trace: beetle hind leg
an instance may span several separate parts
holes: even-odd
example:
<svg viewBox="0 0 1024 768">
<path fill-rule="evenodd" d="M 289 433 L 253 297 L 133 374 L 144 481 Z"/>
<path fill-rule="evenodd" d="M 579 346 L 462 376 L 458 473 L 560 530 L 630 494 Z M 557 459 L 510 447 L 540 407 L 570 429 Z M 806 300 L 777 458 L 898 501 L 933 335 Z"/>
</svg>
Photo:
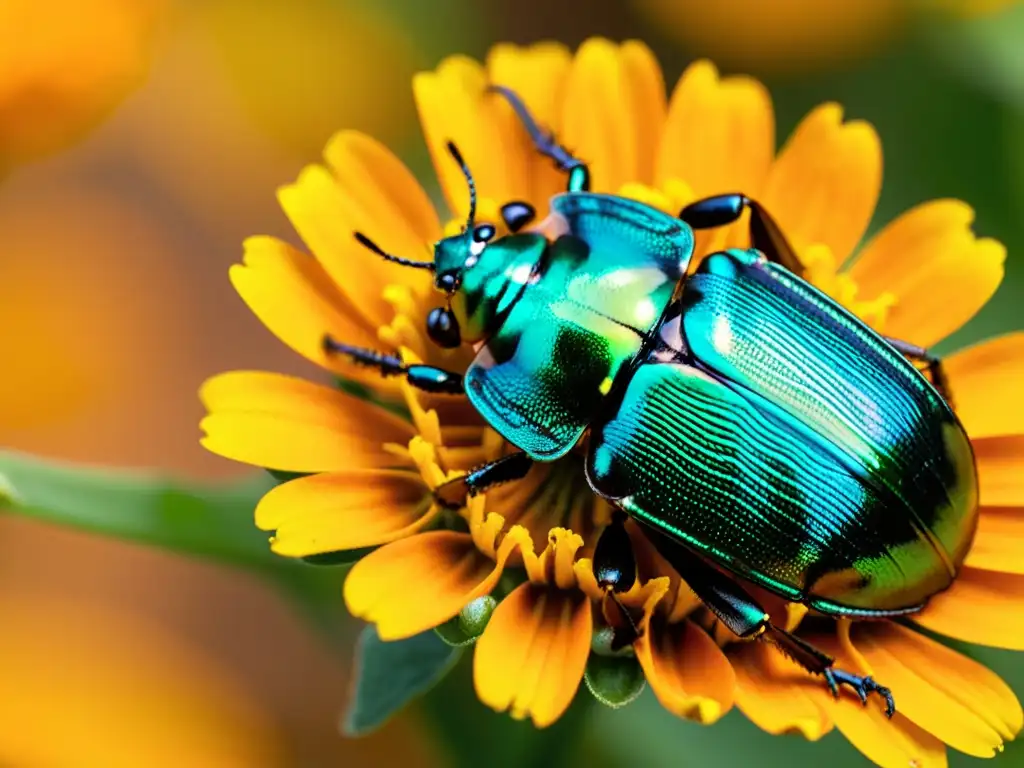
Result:
<svg viewBox="0 0 1024 768">
<path fill-rule="evenodd" d="M 615 630 L 611 649 L 615 651 L 630 644 L 640 637 L 640 631 L 632 616 L 616 595 L 628 591 L 634 586 L 637 576 L 637 565 L 631 541 L 625 527 L 626 515 L 622 510 L 615 509 L 609 524 L 602 532 L 595 548 L 593 559 L 593 571 L 598 584 L 604 590 L 607 600 L 612 603 L 603 607 L 606 621 Z"/>
</svg>

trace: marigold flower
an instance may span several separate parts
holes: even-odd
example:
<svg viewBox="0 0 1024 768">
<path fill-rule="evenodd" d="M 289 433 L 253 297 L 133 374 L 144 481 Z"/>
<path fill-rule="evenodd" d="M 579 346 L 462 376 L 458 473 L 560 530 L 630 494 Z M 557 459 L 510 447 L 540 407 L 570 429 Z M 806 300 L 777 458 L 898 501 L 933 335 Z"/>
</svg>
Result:
<svg viewBox="0 0 1024 768">
<path fill-rule="evenodd" d="M 475 647 L 476 691 L 483 702 L 544 727 L 562 714 L 583 678 L 588 654 L 613 652 L 602 644 L 606 627 L 634 622 L 640 633 L 630 649 L 662 705 L 679 715 L 710 724 L 735 705 L 769 733 L 796 732 L 814 740 L 836 727 L 867 756 L 882 765 L 945 765 L 945 744 L 973 755 L 992 755 L 1022 728 L 1022 709 L 998 676 L 904 625 L 805 620 L 806 609 L 758 591 L 775 624 L 811 639 L 852 671 L 886 677 L 900 706 L 891 722 L 879 707 L 832 701 L 824 685 L 769 647 L 738 640 L 714 621 L 668 564 L 629 526 L 641 578 L 614 602 L 598 585 L 591 562 L 598 537 L 612 519 L 609 505 L 588 490 L 577 454 L 535 466 L 523 480 L 495 487 L 454 512 L 434 504 L 430 490 L 509 449 L 462 399 L 417 393 L 400 377 L 384 379 L 323 347 L 324 335 L 356 345 L 399 351 L 406 366 L 424 361 L 461 372 L 469 361 L 468 349 L 442 350 L 421 329 L 436 297 L 422 270 L 397 267 L 356 242 L 351 233 L 364 232 L 388 252 L 420 260 L 445 232 L 457 232 L 469 208 L 464 179 L 445 146 L 457 143 L 481 190 L 476 219 L 504 231 L 497 207 L 510 200 L 527 201 L 542 212 L 566 180 L 534 151 L 507 102 L 484 89 L 495 82 L 518 92 L 538 119 L 591 166 L 593 190 L 632 197 L 673 214 L 699 197 L 742 190 L 769 209 L 795 247 L 809 279 L 880 331 L 929 346 L 956 330 L 982 307 L 1001 282 L 1005 252 L 1001 244 L 972 234 L 972 209 L 958 201 L 933 201 L 907 212 L 859 249 L 881 186 L 881 146 L 873 127 L 862 121 L 843 122 L 841 107 L 828 103 L 811 112 L 776 155 L 772 101 L 762 84 L 745 77 L 722 78 L 707 61 L 689 67 L 667 100 L 660 67 L 645 45 L 592 39 L 573 54 L 558 44 L 494 47 L 484 65 L 458 55 L 413 80 L 421 122 L 453 220 L 443 227 L 426 195 L 404 166 L 381 145 L 360 134 L 341 132 L 327 145 L 325 166 L 311 166 L 279 194 L 283 207 L 316 259 L 274 239 L 254 238 L 230 278 L 251 309 L 283 341 L 328 371 L 366 386 L 370 399 L 275 374 L 235 372 L 216 377 L 204 386 L 206 447 L 229 458 L 264 467 L 312 474 L 281 485 L 260 501 L 256 523 L 273 533 L 274 550 L 290 557 L 378 545 L 351 569 L 344 596 L 351 613 L 375 624 L 382 638 L 399 639 L 442 624 L 483 594 L 503 595 Z M 975 544 L 958 580 L 912 621 L 948 636 L 1024 651 L 1024 571 L 1019 567 L 1024 497 L 1017 475 L 1024 453 L 1024 412 L 1007 410 L 1014 378 L 1024 373 L 1024 334 L 1011 334 L 948 357 L 948 377 L 958 412 L 974 442 L 981 478 L 982 520 Z M 696 256 L 750 241 L 743 221 L 721 230 L 698 233 Z M 518 572 L 525 580 L 511 591 L 500 586 L 503 575 Z M 409 420 L 394 416 L 381 404 L 404 402 Z"/>
</svg>

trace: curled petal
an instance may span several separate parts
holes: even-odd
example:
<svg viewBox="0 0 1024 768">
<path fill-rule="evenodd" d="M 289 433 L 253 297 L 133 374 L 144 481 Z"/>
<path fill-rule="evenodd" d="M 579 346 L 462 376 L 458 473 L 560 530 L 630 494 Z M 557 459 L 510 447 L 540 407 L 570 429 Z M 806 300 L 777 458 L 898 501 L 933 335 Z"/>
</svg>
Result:
<svg viewBox="0 0 1024 768">
<path fill-rule="evenodd" d="M 760 201 L 773 215 L 798 251 L 815 244 L 826 245 L 841 263 L 860 240 L 871 219 L 881 187 L 882 155 L 878 135 L 869 123 L 857 120 L 844 123 L 842 108 L 836 104 L 824 104 L 807 115 L 787 142 L 768 174 Z"/>
<path fill-rule="evenodd" d="M 659 616 L 645 622 L 641 636 L 634 644 L 635 651 L 653 691 L 663 706 L 674 714 L 706 724 L 715 722 L 733 706 L 736 680 L 732 667 L 723 652 L 708 634 L 688 620 L 668 625 Z"/>
<path fill-rule="evenodd" d="M 658 155 L 656 183 L 659 187 L 674 178 L 686 181 L 697 198 L 738 191 L 756 197 L 766 177 L 775 149 L 775 126 L 771 98 L 766 88 L 755 79 L 746 77 L 720 77 L 714 65 L 707 61 L 698 61 L 687 68 L 674 89 Z"/>
<path fill-rule="evenodd" d="M 1006 407 L 1019 401 L 1020 383 L 1024 378 L 1024 332 L 1015 332 L 980 343 L 951 355 L 944 363 L 958 416 L 973 439 L 991 436 L 1024 434 L 1024 407 Z"/>
<path fill-rule="evenodd" d="M 1024 435 L 1016 435 L 978 439 L 973 442 L 979 475 L 980 503 L 985 506 L 998 507 L 1024 507 Z"/>
<path fill-rule="evenodd" d="M 1024 549 L 1024 508 L 982 508 L 974 539 L 965 561 L 966 566 L 983 570 L 1024 575 L 1024 557 L 1020 557 Z"/>
<path fill-rule="evenodd" d="M 414 533 L 436 517 L 439 509 L 432 505 L 429 493 L 418 473 L 405 471 L 369 469 L 316 474 L 292 480 L 273 489 L 262 498 L 256 509 L 256 523 L 261 529 L 275 531 L 272 550 L 284 556 L 299 556 L 379 545 Z"/>
<path fill-rule="evenodd" d="M 474 680 L 478 696 L 483 703 L 498 711 L 508 710 L 518 720 L 529 716 L 536 727 L 545 727 L 556 721 L 569 705 L 581 682 L 590 648 L 592 629 L 591 602 L 579 592 L 562 591 L 525 582 L 507 596 L 496 608 L 484 633 L 477 642 L 474 658 Z"/>
<path fill-rule="evenodd" d="M 978 644 L 1024 651 L 1024 575 L 995 572 L 964 566 L 949 590 L 932 597 L 925 609 L 912 618 L 918 624 L 945 635 Z"/>
<path fill-rule="evenodd" d="M 994 673 L 982 665 L 916 632 L 891 622 L 864 627 L 853 636 L 856 646 L 872 666 L 876 678 L 892 689 L 899 711 L 916 724 L 958 750 L 979 757 L 991 757 L 1001 750 L 1004 742 L 1013 738 L 1020 730 L 1024 716 L 1019 703 L 1010 688 Z"/>
<path fill-rule="evenodd" d="M 574 568 L 577 554 L 584 544 L 583 538 L 569 530 L 561 528 L 555 528 L 550 531 L 547 545 L 539 556 L 534 555 L 532 546 L 523 548 L 522 552 L 524 564 L 529 578 L 534 584 L 548 584 L 561 589 L 570 589 L 578 586 Z"/>
<path fill-rule="evenodd" d="M 744 642 L 731 647 L 728 654 L 736 675 L 736 705 L 752 722 L 763 730 L 774 735 L 797 733 L 809 740 L 816 741 L 834 728 L 831 719 L 807 694 L 804 687 L 805 674 L 781 653 L 762 642 Z"/>
<path fill-rule="evenodd" d="M 285 375 L 261 372 L 236 371 L 213 376 L 201 388 L 200 397 L 210 414 L 199 425 L 206 435 L 201 442 L 207 449 L 224 457 L 266 468 L 299 472 L 313 472 L 398 465 L 402 463 L 387 446 L 406 444 L 412 436 L 412 426 L 385 410 L 366 401 L 330 388 Z"/>
<path fill-rule="evenodd" d="M 889 294 L 896 300 L 885 319 L 884 333 L 927 347 L 937 343 L 971 319 L 991 297 L 1002 280 L 1006 249 L 1002 244 L 989 238 L 978 239 L 970 228 L 975 214 L 969 206 L 959 200 L 938 200 L 923 204 L 903 214 L 883 229 L 866 247 L 850 270 L 861 296 L 868 298 Z"/>
<path fill-rule="evenodd" d="M 492 560 L 477 549 L 470 535 L 449 531 L 433 531 L 398 540 L 372 552 L 354 565 L 345 580 L 344 597 L 348 609 L 353 616 L 375 624 L 382 640 L 403 639 L 435 627 L 454 616 L 469 602 L 490 592 L 497 584 L 509 555 L 523 540 L 512 530 L 498 548 L 496 560 Z"/>
</svg>

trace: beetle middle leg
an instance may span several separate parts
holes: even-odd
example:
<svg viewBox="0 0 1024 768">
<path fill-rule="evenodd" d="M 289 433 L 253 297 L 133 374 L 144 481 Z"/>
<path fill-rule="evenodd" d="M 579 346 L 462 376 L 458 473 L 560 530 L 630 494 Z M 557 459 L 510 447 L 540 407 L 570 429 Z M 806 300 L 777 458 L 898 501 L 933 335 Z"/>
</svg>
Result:
<svg viewBox="0 0 1024 768">
<path fill-rule="evenodd" d="M 932 353 L 927 349 L 896 338 L 884 337 L 891 346 L 912 361 L 923 363 L 932 383 L 935 388 L 952 408 L 953 403 L 947 377 L 940 357 Z"/>
<path fill-rule="evenodd" d="M 798 276 L 803 277 L 805 271 L 793 248 L 777 223 L 764 207 L 754 200 L 740 193 L 731 193 L 704 198 L 686 206 L 679 212 L 679 218 L 696 230 L 720 227 L 736 222 L 746 208 L 751 212 L 749 228 L 752 246 L 763 253 L 769 261 L 779 264 Z"/>
<path fill-rule="evenodd" d="M 840 685 L 846 685 L 853 689 L 866 706 L 869 693 L 876 693 L 885 700 L 886 715 L 891 718 L 895 712 L 895 704 L 890 690 L 874 681 L 871 677 L 856 675 L 835 667 L 835 659 L 809 643 L 772 624 L 769 615 L 736 581 L 711 566 L 684 546 L 668 539 L 665 535 L 647 528 L 648 538 L 663 557 L 667 560 L 699 598 L 725 626 L 740 638 L 757 638 L 773 645 L 809 672 L 823 676 L 834 697 L 838 698 Z"/>
<path fill-rule="evenodd" d="M 357 363 L 377 368 L 383 376 L 405 376 L 410 385 L 423 391 L 439 394 L 464 394 L 463 383 L 461 374 L 426 365 L 406 365 L 396 356 L 345 344 L 325 335 L 322 342 L 324 350 L 329 353 L 346 355 Z"/>
<path fill-rule="evenodd" d="M 524 478 L 533 465 L 533 460 L 524 452 L 518 451 L 476 468 L 465 474 L 447 481 L 434 489 L 434 496 L 442 506 L 454 509 L 464 506 L 468 498 L 483 492 L 490 488 L 500 484 Z"/>
<path fill-rule="evenodd" d="M 590 191 L 590 175 L 588 166 L 582 161 L 574 156 L 564 147 L 557 142 L 552 133 L 542 130 L 521 98 L 512 89 L 499 85 L 490 85 L 487 90 L 501 95 L 510 105 L 527 132 L 537 151 L 553 160 L 558 168 L 568 174 L 567 192 Z"/>
</svg>

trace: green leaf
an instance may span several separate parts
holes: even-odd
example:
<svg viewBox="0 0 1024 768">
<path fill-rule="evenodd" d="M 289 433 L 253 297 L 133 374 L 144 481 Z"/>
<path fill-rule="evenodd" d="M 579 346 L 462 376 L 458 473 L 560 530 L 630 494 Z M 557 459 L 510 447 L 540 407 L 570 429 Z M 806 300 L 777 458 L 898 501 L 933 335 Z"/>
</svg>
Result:
<svg viewBox="0 0 1024 768">
<path fill-rule="evenodd" d="M 0 509 L 38 520 L 252 568 L 268 568 L 282 560 L 270 552 L 266 533 L 254 528 L 253 511 L 260 496 L 272 486 L 272 479 L 262 474 L 228 486 L 188 485 L 156 474 L 94 468 L 53 461 L 7 451 L 0 451 Z"/>
<path fill-rule="evenodd" d="M 359 736 L 367 734 L 378 728 L 407 704 L 433 687 L 454 665 L 461 653 L 459 649 L 448 646 L 431 630 L 404 640 L 385 642 L 380 639 L 375 627 L 367 626 L 361 634 L 356 652 L 357 676 L 353 696 L 343 720 L 342 729 L 346 736 Z"/>
</svg>

